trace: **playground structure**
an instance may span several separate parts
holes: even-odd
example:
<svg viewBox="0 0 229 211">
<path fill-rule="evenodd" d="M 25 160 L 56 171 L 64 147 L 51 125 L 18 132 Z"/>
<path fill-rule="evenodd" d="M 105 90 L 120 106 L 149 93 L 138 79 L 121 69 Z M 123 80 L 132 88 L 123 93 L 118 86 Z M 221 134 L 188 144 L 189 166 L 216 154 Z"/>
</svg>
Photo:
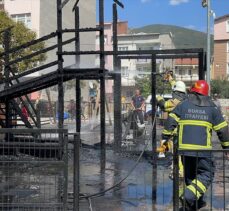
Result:
<svg viewBox="0 0 229 211">
<path fill-rule="evenodd" d="M 80 165 L 79 160 L 81 136 L 81 93 L 80 80 L 98 80 L 100 84 L 99 88 L 100 110 L 100 146 L 101 160 L 106 160 L 106 103 L 105 80 L 114 80 L 114 120 L 113 124 L 114 134 L 113 148 L 116 153 L 127 149 L 122 148 L 123 131 L 122 122 L 121 89 L 121 60 L 126 59 L 147 59 L 151 60 L 152 104 L 152 109 L 153 117 L 156 112 L 156 78 L 159 73 L 156 71 L 157 67 L 157 60 L 161 59 L 194 58 L 198 58 L 199 70 L 199 79 L 205 79 L 205 53 L 203 49 L 181 49 L 118 51 L 117 26 L 118 19 L 117 6 L 124 7 L 119 1 L 114 1 L 113 8 L 113 51 L 104 51 L 104 0 L 99 0 L 99 26 L 94 28 L 80 28 L 79 24 L 80 22 L 79 9 L 77 0 L 74 7 L 75 19 L 75 28 L 71 29 L 63 29 L 62 24 L 62 10 L 64 6 L 68 1 L 57 0 L 57 31 L 38 39 L 13 48 L 10 47 L 11 31 L 11 27 L 2 32 L 4 39 L 4 50 L 0 55 L 3 59 L 4 63 L 4 74 L 1 84 L 5 87 L 0 92 L 1 114 L 0 124 L 3 129 L 0 130 L 4 141 L 0 143 L 0 149 L 1 155 L 17 155 L 18 152 L 24 154 L 35 157 L 33 161 L 23 160 L 23 164 L 38 163 L 42 166 L 45 162 L 51 164 L 56 162 L 64 166 L 63 171 L 57 172 L 60 176 L 62 181 L 56 183 L 63 186 L 63 192 L 59 192 L 57 197 L 59 201 L 53 204 L 60 206 L 57 208 L 52 208 L 52 203 L 47 202 L 47 207 L 43 210 L 67 210 L 68 204 L 68 174 L 67 170 L 68 165 L 67 152 L 67 148 L 68 142 L 73 148 L 74 155 L 73 172 L 74 181 L 73 194 L 73 210 L 79 210 L 79 200 L 86 197 L 80 196 L 79 185 L 79 167 Z M 27 94 L 50 87 L 55 85 L 58 85 L 58 111 L 59 117 L 58 128 L 54 130 L 42 130 L 39 119 L 39 111 L 31 102 Z M 64 82 L 75 79 L 76 81 L 76 129 L 73 134 L 69 134 L 64 128 L 64 91 L 63 86 Z M 57 60 L 20 73 L 15 73 L 14 69 L 15 65 L 20 62 L 55 49 L 56 48 Z M 153 174 L 152 189 L 152 201 L 156 204 L 157 192 L 157 152 L 156 129 L 155 118 L 152 118 L 152 127 L 149 127 L 151 145 Z M 80 51 L 80 33 L 96 32 L 99 31 L 100 49 L 97 51 Z M 57 38 L 57 44 L 14 60 L 10 60 L 10 55 L 23 49 L 36 44 L 53 38 Z M 99 55 L 100 59 L 100 68 L 80 68 L 80 55 Z M 50 72 L 40 76 L 22 81 L 21 79 L 33 73 L 41 71 L 57 66 L 56 71 Z M 63 67 L 63 56 L 75 56 L 75 63 L 74 67 Z M 177 179 L 174 182 L 174 194 L 173 209 L 177 210 L 179 204 L 177 196 L 178 184 Z M 10 203 L 0 203 L 0 207 L 12 208 L 23 207 L 24 200 L 16 202 L 11 207 Z M 105 56 L 113 56 L 113 70 L 109 70 L 105 69 Z M 14 124 L 15 116 L 19 116 L 27 129 L 14 129 L 13 127 L 22 126 Z M 20 103 L 26 107 L 31 118 L 31 123 L 24 117 L 19 105 Z M 63 46 L 72 43 L 75 47 L 75 51 L 63 51 Z M 63 35 L 66 33 L 73 33 L 74 37 L 63 42 Z M 36 203 L 27 205 L 27 208 L 31 210 L 35 208 Z M 178 168 L 174 168 L 174 178 L 178 178 Z M 3 159 L 0 162 L 5 165 L 12 161 Z M 177 167 L 178 163 L 174 156 L 174 166 Z M 19 166 L 21 161 L 14 161 Z M 60 190 L 55 183 L 54 188 Z M 39 204 L 45 202 L 41 200 Z"/>
<path fill-rule="evenodd" d="M 80 117 L 81 96 L 80 95 L 80 80 L 100 80 L 100 118 L 101 122 L 100 126 L 101 148 L 105 149 L 105 137 L 106 125 L 105 110 L 106 112 L 105 80 L 114 80 L 114 86 L 114 138 L 116 147 L 120 147 L 121 133 L 122 129 L 121 114 L 121 86 L 120 63 L 122 59 L 150 59 L 152 66 L 152 108 L 154 109 L 156 105 L 155 99 L 156 75 L 156 63 L 157 59 L 198 58 L 199 62 L 199 79 L 204 79 L 205 71 L 204 57 L 205 55 L 203 49 L 181 49 L 159 50 L 118 51 L 117 30 L 117 22 L 118 18 L 117 9 L 117 5 L 123 7 L 120 2 L 113 3 L 113 51 L 104 51 L 104 2 L 99 0 L 99 26 L 95 28 L 79 28 L 79 8 L 76 3 L 74 8 L 75 16 L 75 29 L 62 29 L 62 8 L 65 4 L 59 0 L 57 3 L 57 31 L 38 39 L 13 48 L 10 47 L 10 34 L 11 28 L 6 29 L 3 33 L 4 39 L 3 43 L 4 51 L 0 55 L 3 59 L 4 67 L 4 76 L 1 82 L 4 86 L 4 90 L 0 91 L 0 99 L 3 105 L 5 105 L 5 109 L 2 108 L 2 115 L 5 115 L 5 121 L 1 120 L 0 123 L 3 128 L 11 128 L 14 114 L 19 115 L 23 121 L 26 127 L 32 128 L 31 124 L 23 115 L 19 106 L 19 101 L 26 107 L 35 127 L 40 128 L 39 120 L 39 113 L 29 99 L 27 94 L 50 87 L 54 85 L 58 85 L 58 110 L 59 116 L 58 127 L 63 129 L 64 116 L 64 98 L 63 83 L 69 80 L 76 79 L 76 112 L 77 126 L 76 133 L 80 132 Z M 57 49 L 57 60 L 20 73 L 15 73 L 14 66 L 20 62 L 41 54 L 51 51 Z M 80 51 L 80 33 L 94 32 L 100 31 L 100 50 L 96 51 Z M 50 39 L 57 38 L 57 44 L 14 60 L 10 61 L 10 55 L 28 47 Z M 80 55 L 100 55 L 100 68 L 80 68 Z M 57 70 L 32 79 L 28 79 L 22 82 L 19 80 L 33 73 L 41 71 L 57 65 Z M 75 68 L 63 67 L 63 56 L 75 55 Z M 105 70 L 105 55 L 113 55 L 114 70 Z M 75 46 L 75 51 L 69 52 L 63 51 L 63 46 L 73 42 Z M 74 37 L 65 41 L 62 40 L 65 33 L 74 33 Z"/>
</svg>

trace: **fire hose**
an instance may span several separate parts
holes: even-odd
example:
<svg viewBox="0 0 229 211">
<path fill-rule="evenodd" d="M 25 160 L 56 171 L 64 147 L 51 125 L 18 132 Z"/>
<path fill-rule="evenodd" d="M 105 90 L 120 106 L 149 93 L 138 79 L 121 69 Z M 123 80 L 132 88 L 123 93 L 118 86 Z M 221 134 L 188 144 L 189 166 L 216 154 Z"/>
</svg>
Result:
<svg viewBox="0 0 229 211">
<path fill-rule="evenodd" d="M 152 132 L 151 133 L 151 134 L 146 142 L 146 143 L 142 151 L 137 160 L 133 166 L 124 178 L 122 179 L 114 185 L 107 189 L 103 191 L 96 193 L 88 195 L 81 196 L 80 199 L 84 199 L 93 198 L 101 197 L 102 196 L 109 191 L 110 191 L 116 188 L 117 187 L 118 187 L 129 177 L 136 168 L 138 165 L 142 157 L 150 142 L 151 142 Z M 152 125 L 152 129 L 155 126 L 156 122 L 156 113 L 155 113 Z"/>
<path fill-rule="evenodd" d="M 149 136 L 148 140 L 147 140 L 145 145 L 142 151 L 137 160 L 133 166 L 129 171 L 127 174 L 127 175 L 114 185 L 109 188 L 106 189 L 106 190 L 92 194 L 89 195 L 83 194 L 80 196 L 80 200 L 85 199 L 87 199 L 90 203 L 90 209 L 92 209 L 91 204 L 91 199 L 94 198 L 100 197 L 104 195 L 106 193 L 112 190 L 113 190 L 121 185 L 132 173 L 135 170 L 139 163 L 143 155 L 149 144 L 151 140 L 152 135 L 152 131 L 151 129 L 151 133 Z M 161 142 L 160 147 L 157 148 L 156 152 L 159 153 L 164 153 L 170 149 L 170 145 L 168 144 L 169 143 L 165 144 Z M 155 126 L 156 122 L 156 114 L 155 112 L 152 124 L 152 128 Z M 124 138 L 126 134 L 125 132 L 124 136 Z"/>
</svg>

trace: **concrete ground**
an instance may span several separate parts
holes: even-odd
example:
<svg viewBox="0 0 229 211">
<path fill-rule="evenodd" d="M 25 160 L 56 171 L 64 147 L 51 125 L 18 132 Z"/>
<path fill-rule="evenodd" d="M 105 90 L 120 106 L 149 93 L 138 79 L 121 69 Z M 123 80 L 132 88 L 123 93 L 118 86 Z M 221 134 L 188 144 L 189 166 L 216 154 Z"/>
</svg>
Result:
<svg viewBox="0 0 229 211">
<path fill-rule="evenodd" d="M 93 210 L 112 211 L 130 211 L 134 210 L 138 211 L 165 210 L 172 210 L 172 191 L 173 183 L 168 177 L 171 171 L 169 167 L 171 163 L 171 156 L 164 159 L 159 159 L 157 162 L 156 195 L 156 199 L 152 201 L 153 195 L 153 191 L 152 187 L 153 181 L 153 169 L 151 164 L 152 162 L 150 156 L 144 156 L 141 160 L 139 164 L 130 176 L 122 183 L 120 187 L 113 190 L 98 198 L 92 199 L 92 204 Z M 118 181 L 124 177 L 135 163 L 139 155 L 130 153 L 131 150 L 135 152 L 140 152 L 150 137 L 150 126 L 147 126 L 147 130 L 144 136 L 140 139 L 128 145 L 123 145 L 123 152 L 118 154 L 111 149 L 106 151 L 106 160 L 100 160 L 100 150 L 82 148 L 81 157 L 81 167 L 80 171 L 81 179 L 81 193 L 90 194 L 105 190 L 113 185 Z M 209 189 L 206 195 L 206 199 L 208 206 L 201 210 L 223 210 L 224 206 L 224 190 L 223 186 L 225 185 L 225 210 L 229 210 L 229 161 L 225 159 L 225 183 L 223 183 L 222 158 L 222 154 L 218 153 L 214 155 L 216 167 L 214 183 Z M 99 140 L 99 130 L 97 127 L 97 136 L 84 133 L 87 129 L 86 128 L 82 130 L 84 135 L 82 136 L 85 143 L 91 142 L 95 142 L 95 139 Z M 113 135 L 112 130 L 108 125 L 107 130 L 108 143 L 112 142 Z M 81 210 L 88 210 L 89 205 L 87 201 L 81 201 Z M 214 149 L 220 148 L 220 146 L 214 133 L 213 137 Z M 157 126 L 158 142 L 163 127 Z M 147 150 L 151 150 L 151 140 L 148 145 Z M 72 172 L 71 167 L 68 172 Z M 73 127 L 72 125 L 68 127 Z"/>
<path fill-rule="evenodd" d="M 155 175 L 150 154 L 145 154 L 135 169 L 121 185 L 96 198 L 91 198 L 91 210 L 89 207 L 89 202 L 84 200 L 80 201 L 80 211 L 86 211 L 90 210 L 97 211 L 160 211 L 172 210 L 173 194 L 173 182 L 169 179 L 171 160 L 171 156 L 157 160 L 157 170 Z M 83 143 L 80 153 L 80 193 L 88 195 L 103 191 L 111 187 L 124 178 L 135 164 L 141 151 L 149 139 L 148 151 L 152 150 L 150 134 L 151 128 L 148 124 L 147 131 L 138 139 L 134 141 L 128 140 L 123 146 L 121 153 L 115 153 L 110 145 L 113 141 L 113 129 L 107 122 L 107 133 L 106 135 L 108 147 L 105 157 L 101 157 L 101 153 L 98 147 L 100 141 L 99 126 L 97 120 L 91 122 L 87 121 L 83 122 L 81 138 Z M 55 195 L 57 190 L 53 189 L 53 185 L 58 186 L 57 181 L 61 167 L 55 167 L 47 166 L 25 166 L 19 169 L 11 168 L 10 172 L 1 166 L 0 169 L 0 177 L 5 179 L 0 181 L 0 192 L 1 194 L 6 180 L 11 186 L 10 191 L 7 196 L 10 194 L 12 201 L 22 200 L 31 201 L 37 200 L 41 198 L 46 198 L 47 202 L 56 201 Z M 223 163 L 222 154 L 219 153 L 214 155 L 214 159 L 216 167 L 214 182 L 206 194 L 206 199 L 208 206 L 204 210 L 208 210 L 219 211 L 223 210 L 225 201 L 225 210 L 229 210 L 229 161 L 225 159 L 225 180 L 223 180 Z M 72 193 L 73 185 L 73 160 L 72 147 L 70 143 L 69 148 L 69 181 L 68 190 Z M 65 126 L 71 132 L 75 132 L 75 122 L 66 122 Z M 159 143 L 162 128 L 158 124 L 157 129 L 157 138 Z M 214 148 L 219 148 L 219 144 L 214 134 Z M 72 200 L 70 196 L 69 201 L 69 208 L 72 208 Z M 45 128 L 52 128 L 56 125 L 46 125 Z M 14 198 L 19 193 L 20 198 Z M 224 189 L 225 191 L 225 199 L 224 196 Z"/>
</svg>

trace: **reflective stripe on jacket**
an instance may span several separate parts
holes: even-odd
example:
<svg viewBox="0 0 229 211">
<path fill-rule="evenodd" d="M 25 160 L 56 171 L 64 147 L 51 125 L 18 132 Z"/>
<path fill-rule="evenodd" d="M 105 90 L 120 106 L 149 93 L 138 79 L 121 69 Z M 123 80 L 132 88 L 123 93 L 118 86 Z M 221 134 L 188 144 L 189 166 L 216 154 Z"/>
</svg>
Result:
<svg viewBox="0 0 229 211">
<path fill-rule="evenodd" d="M 218 108 L 213 104 L 209 97 L 202 96 L 191 96 L 186 100 L 181 103 L 170 113 L 163 132 L 162 139 L 168 139 L 173 133 L 174 129 L 178 127 L 178 137 L 179 149 L 190 150 L 195 150 L 212 149 L 212 143 L 211 139 L 212 135 L 212 130 L 215 130 L 221 142 L 222 148 L 229 148 L 229 140 L 228 125 Z"/>
<path fill-rule="evenodd" d="M 158 103 L 158 105 L 162 110 L 166 112 L 171 112 L 174 108 L 175 110 L 175 108 L 181 101 L 177 99 L 170 99 L 166 101 L 163 99 L 161 99 Z"/>
</svg>

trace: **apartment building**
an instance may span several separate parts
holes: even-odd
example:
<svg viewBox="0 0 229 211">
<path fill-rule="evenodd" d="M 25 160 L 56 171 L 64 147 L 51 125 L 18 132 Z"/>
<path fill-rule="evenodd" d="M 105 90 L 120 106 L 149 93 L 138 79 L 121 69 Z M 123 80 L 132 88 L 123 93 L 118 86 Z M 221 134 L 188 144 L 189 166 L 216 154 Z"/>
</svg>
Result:
<svg viewBox="0 0 229 211">
<path fill-rule="evenodd" d="M 229 14 L 228 14 L 215 19 L 214 30 L 214 65 L 212 76 L 213 79 L 228 79 L 229 75 Z"/>
<path fill-rule="evenodd" d="M 174 49 L 175 47 L 172 41 L 172 33 L 162 33 L 164 34 L 156 33 L 138 33 L 136 34 L 126 34 L 118 36 L 118 47 L 119 51 L 126 50 L 148 50 L 169 49 Z M 151 73 L 151 59 L 138 59 L 132 60 L 126 59 L 121 61 L 121 68 L 123 91 L 124 95 L 128 97 L 132 96 L 134 92 L 135 82 L 135 77 L 142 77 Z M 158 66 L 160 67 L 160 71 L 163 71 L 163 68 L 171 67 L 171 60 L 157 60 Z"/>
<path fill-rule="evenodd" d="M 7 13 L 17 22 L 19 21 L 24 23 L 27 27 L 36 32 L 38 38 L 48 34 L 57 30 L 56 0 L 4 0 L 4 8 Z M 80 13 L 80 28 L 89 27 L 96 27 L 96 0 L 85 0 L 83 1 L 79 1 Z M 63 9 L 63 28 L 74 28 L 74 18 L 75 20 L 74 12 L 72 11 L 75 1 L 69 1 Z M 86 33 L 80 35 L 81 45 L 81 50 L 95 50 L 95 46 L 96 32 L 90 32 Z M 95 56 L 81 56 L 81 67 L 95 67 Z M 64 56 L 64 66 L 70 66 L 75 64 L 75 56 Z M 47 53 L 47 58 L 46 63 L 57 60 L 56 49 Z M 45 45 L 48 47 L 57 44 L 57 39 L 53 38 L 46 42 Z M 75 49 L 74 42 L 73 43 L 66 45 L 63 50 L 68 51 L 72 51 Z M 69 33 L 63 35 L 63 41 L 74 37 L 74 33 Z M 84 89 L 86 91 L 82 93 L 86 96 L 88 91 L 88 84 L 87 83 Z M 49 72 L 57 69 L 57 66 L 45 70 Z M 69 99 L 70 98 L 75 95 L 71 92 L 66 92 L 66 95 L 69 95 Z"/>
<path fill-rule="evenodd" d="M 110 22 L 108 22 L 104 24 L 104 32 L 105 38 L 104 42 L 105 46 L 104 46 L 106 51 L 112 51 L 113 49 L 113 24 Z M 128 32 L 128 22 L 126 21 L 119 21 L 117 25 L 117 34 L 120 35 L 127 34 Z M 113 93 L 113 81 L 111 80 L 107 80 L 106 83 L 106 93 L 108 98 L 112 99 Z M 113 71 L 113 56 L 108 55 L 106 56 L 105 57 L 105 68 L 108 70 Z M 96 35 L 96 50 L 99 50 L 99 32 L 97 32 Z M 99 58 L 99 54 L 96 58 L 95 63 L 97 67 L 98 67 L 100 63 Z"/>
<path fill-rule="evenodd" d="M 56 7 L 56 1 L 44 0 L 4 0 L 4 8 L 15 21 L 19 21 L 23 22 L 26 26 L 37 33 L 38 38 L 48 34 L 56 30 L 57 26 Z M 80 27 L 95 27 L 96 23 L 96 0 L 85 0 L 79 2 L 80 12 Z M 75 1 L 70 1 L 65 6 L 63 10 L 63 28 L 74 28 L 74 14 L 72 11 Z M 81 50 L 94 50 L 95 48 L 94 42 L 95 38 L 95 32 L 82 34 L 81 37 Z M 82 57 L 82 65 L 85 66 L 89 64 L 91 66 L 95 64 L 92 58 L 88 59 Z M 65 66 L 69 65 L 74 64 L 74 56 L 69 56 L 65 58 Z M 55 52 L 49 52 L 48 55 L 48 61 L 53 61 L 56 57 Z M 74 50 L 74 43 L 70 44 L 72 45 L 65 46 L 65 50 Z M 46 42 L 46 46 L 52 45 L 56 43 L 56 39 Z M 64 38 L 65 39 L 73 38 L 74 34 L 67 34 Z M 89 43 L 92 45 L 85 45 Z"/>
<path fill-rule="evenodd" d="M 191 86 L 194 82 L 198 80 L 199 76 L 198 74 L 199 70 L 199 60 L 196 58 L 191 58 L 193 59 L 187 58 L 183 58 L 185 59 L 175 59 L 173 66 L 175 71 L 174 72 L 176 79 L 176 80 L 180 80 L 185 82 L 187 86 Z"/>
<path fill-rule="evenodd" d="M 128 27 L 128 22 L 124 21 L 120 21 L 117 26 L 118 36 L 118 51 L 133 50 L 146 50 L 167 49 L 171 49 L 175 48 L 172 39 L 172 33 L 166 33 L 162 34 L 158 33 L 141 33 L 133 34 L 129 32 Z M 151 64 L 151 60 L 147 60 L 143 59 L 133 60 L 126 59 L 121 61 L 121 70 L 119 72 L 122 76 L 122 95 L 129 97 L 133 95 L 135 84 L 135 77 L 137 76 L 141 77 L 145 75 L 150 74 Z M 113 50 L 113 27 L 112 23 L 105 23 L 105 50 Z M 106 69 L 113 71 L 113 61 L 112 56 L 106 56 L 105 61 L 106 59 Z M 113 85 L 112 81 L 108 81 L 106 87 L 106 92 L 111 96 L 113 92 Z M 171 66 L 171 61 L 165 60 L 167 61 L 162 61 L 158 60 L 158 63 L 162 64 L 161 67 L 167 67 Z M 99 33 L 97 33 L 96 40 L 96 45 L 97 51 L 99 48 Z M 96 65 L 99 66 L 99 56 L 96 59 Z"/>
</svg>

